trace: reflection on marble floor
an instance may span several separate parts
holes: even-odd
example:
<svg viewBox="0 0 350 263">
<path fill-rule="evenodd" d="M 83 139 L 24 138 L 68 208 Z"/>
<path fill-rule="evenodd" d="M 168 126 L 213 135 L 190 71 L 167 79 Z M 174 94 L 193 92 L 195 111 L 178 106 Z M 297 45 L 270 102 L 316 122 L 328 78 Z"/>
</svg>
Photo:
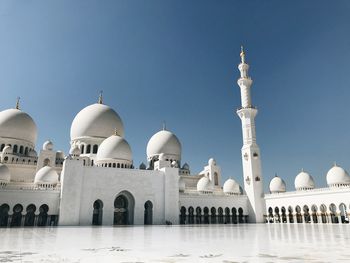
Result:
<svg viewBox="0 0 350 263">
<path fill-rule="evenodd" d="M 157 262 L 220 262 L 224 263 L 243 262 L 348 262 L 350 257 L 350 226 L 344 225 L 251 225 L 165 226 L 104 227 L 70 227 L 48 228 L 6 228 L 0 229 L 0 262 Z"/>
</svg>

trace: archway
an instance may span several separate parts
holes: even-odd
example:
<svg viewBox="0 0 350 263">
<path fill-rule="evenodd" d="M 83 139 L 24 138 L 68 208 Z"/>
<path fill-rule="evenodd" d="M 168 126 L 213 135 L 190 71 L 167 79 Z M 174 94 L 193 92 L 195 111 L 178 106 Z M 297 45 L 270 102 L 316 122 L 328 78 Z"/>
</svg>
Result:
<svg viewBox="0 0 350 263">
<path fill-rule="evenodd" d="M 294 223 L 293 209 L 290 205 L 288 208 L 288 213 L 289 223 Z"/>
<path fill-rule="evenodd" d="M 239 223 L 244 223 L 243 209 L 240 207 L 238 210 L 238 215 L 239 213 L 238 217 L 239 221 L 238 219 Z"/>
<path fill-rule="evenodd" d="M 287 223 L 286 211 L 285 207 L 283 207 L 281 208 L 282 218 L 282 223 Z"/>
<path fill-rule="evenodd" d="M 188 215 L 189 213 L 188 217 L 188 220 L 189 224 L 194 224 L 194 209 L 191 205 L 188 209 Z"/>
<path fill-rule="evenodd" d="M 224 222 L 223 210 L 220 206 L 218 209 L 218 222 L 219 224 L 223 224 Z"/>
<path fill-rule="evenodd" d="M 7 204 L 2 204 L 0 207 L 0 227 L 7 227 L 8 223 L 8 219 L 9 217 L 8 213 L 10 209 L 9 205 Z"/>
<path fill-rule="evenodd" d="M 275 223 L 280 223 L 280 217 L 279 208 L 277 207 L 276 206 L 274 212 L 275 210 L 275 221 L 274 219 Z"/>
<path fill-rule="evenodd" d="M 26 211 L 24 226 L 34 226 L 35 219 L 35 215 L 36 207 L 34 204 L 31 204 L 27 206 Z"/>
<path fill-rule="evenodd" d="M 213 207 L 211 209 L 211 224 L 216 224 L 216 209 L 217 208 Z"/>
<path fill-rule="evenodd" d="M 201 224 L 201 220 L 202 222 L 201 217 L 201 209 L 202 208 L 198 207 L 196 209 L 196 224 Z"/>
<path fill-rule="evenodd" d="M 230 210 L 227 206 L 225 209 L 225 222 L 223 223 L 228 224 L 230 224 L 231 220 L 230 219 Z"/>
<path fill-rule="evenodd" d="M 93 204 L 93 210 L 92 225 L 102 225 L 103 211 L 103 203 L 102 201 L 98 199 Z"/>
<path fill-rule="evenodd" d="M 313 223 L 318 223 L 317 212 L 318 209 L 316 205 L 312 205 L 311 209 L 312 215 L 312 219 Z"/>
<path fill-rule="evenodd" d="M 332 224 L 333 223 L 339 223 L 338 220 L 336 208 L 335 204 L 332 203 L 329 207 L 331 219 Z"/>
<path fill-rule="evenodd" d="M 204 224 L 209 224 L 209 208 L 208 207 L 204 207 L 204 211 L 203 209 L 204 213 Z"/>
<path fill-rule="evenodd" d="M 237 224 L 237 210 L 234 206 L 231 210 L 232 212 L 232 222 L 233 224 Z"/>
<path fill-rule="evenodd" d="M 322 223 L 327 223 L 327 212 L 326 214 L 327 208 L 325 204 L 323 204 L 320 206 L 321 216 Z"/>
<path fill-rule="evenodd" d="M 344 224 L 348 224 L 349 223 L 349 219 L 346 207 L 347 206 L 343 203 L 342 202 L 339 206 L 340 214 L 341 218 L 341 222 Z"/>
<path fill-rule="evenodd" d="M 311 220 L 309 212 L 309 207 L 306 205 L 305 204 L 303 208 L 304 218 L 304 222 L 307 223 L 311 223 Z"/>
<path fill-rule="evenodd" d="M 183 205 L 180 210 L 180 224 L 186 224 L 186 209 Z"/>
<path fill-rule="evenodd" d="M 301 210 L 300 206 L 296 206 L 295 210 L 296 212 L 296 217 L 297 223 L 301 223 L 303 222 L 301 212 Z"/>
<path fill-rule="evenodd" d="M 20 204 L 16 204 L 13 209 L 13 213 L 11 223 L 11 227 L 21 226 L 22 216 L 23 206 Z"/>
<path fill-rule="evenodd" d="M 39 226 L 46 226 L 47 224 L 48 215 L 47 213 L 49 209 L 48 205 L 44 204 L 45 205 L 41 205 L 39 209 L 38 223 L 36 224 Z"/>
<path fill-rule="evenodd" d="M 115 199 L 114 204 L 115 209 L 114 212 L 114 219 L 113 224 L 116 225 L 133 225 L 134 202 L 135 204 L 134 199 L 132 195 L 128 192 L 126 191 L 122 191 L 124 192 L 119 193 Z"/>
<path fill-rule="evenodd" d="M 269 207 L 268 210 L 268 222 L 270 223 L 274 223 L 274 220 L 273 211 L 272 207 Z"/>
<path fill-rule="evenodd" d="M 147 225 L 152 225 L 153 221 L 153 206 L 152 202 L 148 200 L 144 205 L 145 210 L 144 211 L 144 224 Z"/>
</svg>

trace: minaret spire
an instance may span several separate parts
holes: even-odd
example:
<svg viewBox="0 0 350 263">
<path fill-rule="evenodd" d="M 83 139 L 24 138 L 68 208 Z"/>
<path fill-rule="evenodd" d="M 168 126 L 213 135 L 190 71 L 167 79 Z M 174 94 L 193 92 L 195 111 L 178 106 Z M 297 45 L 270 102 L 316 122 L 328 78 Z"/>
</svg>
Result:
<svg viewBox="0 0 350 263">
<path fill-rule="evenodd" d="M 244 181 L 244 188 L 249 200 L 249 222 L 264 222 L 265 204 L 263 193 L 262 173 L 261 168 L 260 149 L 256 142 L 255 120 L 258 110 L 252 106 L 250 91 L 253 82 L 248 74 L 249 66 L 246 62 L 246 55 L 242 46 L 241 49 L 240 55 L 241 59 L 241 63 L 237 66 L 240 72 L 240 76 L 236 83 L 240 86 L 241 98 L 241 107 L 236 111 L 241 120 L 242 125 L 243 145 L 241 150 L 242 154 L 242 161 Z"/>
<path fill-rule="evenodd" d="M 103 104 L 103 91 L 101 90 L 99 94 L 98 102 L 99 104 Z"/>
<path fill-rule="evenodd" d="M 16 107 L 15 108 L 19 110 L 20 108 L 20 97 L 17 97 L 16 103 Z"/>
</svg>

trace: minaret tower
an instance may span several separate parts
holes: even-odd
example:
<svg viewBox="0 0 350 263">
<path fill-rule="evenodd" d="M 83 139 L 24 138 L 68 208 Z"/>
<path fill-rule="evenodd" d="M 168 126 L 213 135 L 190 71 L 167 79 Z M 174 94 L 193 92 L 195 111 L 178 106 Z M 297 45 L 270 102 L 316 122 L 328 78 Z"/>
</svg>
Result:
<svg viewBox="0 0 350 263">
<path fill-rule="evenodd" d="M 242 123 L 243 145 L 241 150 L 244 181 L 244 188 L 249 200 L 249 222 L 256 223 L 260 223 L 264 222 L 265 204 L 264 199 L 260 152 L 259 147 L 256 142 L 255 120 L 258 110 L 252 105 L 250 91 L 253 82 L 248 74 L 249 66 L 245 60 L 245 53 L 242 46 L 240 55 L 241 62 L 238 67 L 240 73 L 240 77 L 237 81 L 241 92 L 241 106 L 237 111 L 237 113 L 240 118 Z"/>
</svg>

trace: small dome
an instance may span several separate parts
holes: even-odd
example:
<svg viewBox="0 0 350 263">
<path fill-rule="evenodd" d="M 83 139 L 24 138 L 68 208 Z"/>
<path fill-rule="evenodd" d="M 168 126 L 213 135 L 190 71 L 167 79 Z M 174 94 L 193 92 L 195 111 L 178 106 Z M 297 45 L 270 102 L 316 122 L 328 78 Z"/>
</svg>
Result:
<svg viewBox="0 0 350 263">
<path fill-rule="evenodd" d="M 142 170 L 146 170 L 146 166 L 143 162 L 139 165 L 139 169 Z"/>
<path fill-rule="evenodd" d="M 28 156 L 34 158 L 38 157 L 37 156 L 37 152 L 33 149 L 32 150 L 28 152 Z"/>
<path fill-rule="evenodd" d="M 302 170 L 302 172 L 301 172 L 296 176 L 295 181 L 295 189 L 298 190 L 309 190 L 314 188 L 315 186 L 314 181 L 311 175 L 308 173 Z"/>
<path fill-rule="evenodd" d="M 223 186 L 223 192 L 226 194 L 241 194 L 240 187 L 238 183 L 234 180 L 230 178 L 231 179 L 226 180 Z"/>
<path fill-rule="evenodd" d="M 12 154 L 13 152 L 13 150 L 11 146 L 7 145 L 3 148 L 3 149 L 2 153 L 5 154 Z"/>
<path fill-rule="evenodd" d="M 69 154 L 73 156 L 80 156 L 81 152 L 80 147 L 79 149 L 78 145 L 73 145 L 70 149 Z"/>
<path fill-rule="evenodd" d="M 178 168 L 178 163 L 175 161 L 174 161 L 171 163 L 172 167 L 177 168 Z"/>
<path fill-rule="evenodd" d="M 275 193 L 286 192 L 286 185 L 283 179 L 277 176 L 275 176 L 270 182 L 269 188 L 271 193 Z"/>
<path fill-rule="evenodd" d="M 52 151 L 53 149 L 53 143 L 49 140 L 45 142 L 44 143 L 42 147 L 42 149 L 48 151 Z"/>
<path fill-rule="evenodd" d="M 208 178 L 204 176 L 205 177 L 203 177 L 198 181 L 197 186 L 197 191 L 202 192 L 211 192 L 213 189 L 213 187 L 210 180 L 208 179 L 210 178 Z"/>
<path fill-rule="evenodd" d="M 89 137 L 106 138 L 113 134 L 116 129 L 118 133 L 122 138 L 124 135 L 124 129 L 122 121 L 118 114 L 110 107 L 106 105 L 98 103 L 96 103 L 86 107 L 79 112 L 74 119 L 72 123 L 71 128 L 70 135 L 72 140 Z"/>
<path fill-rule="evenodd" d="M 186 162 L 182 167 L 183 170 L 190 170 L 190 168 L 188 164 Z"/>
<path fill-rule="evenodd" d="M 184 192 L 186 187 L 185 180 L 184 179 L 180 177 L 179 182 L 179 190 L 180 192 Z"/>
<path fill-rule="evenodd" d="M 147 156 L 150 160 L 153 156 L 157 156 L 162 153 L 166 155 L 168 155 L 172 156 L 178 160 L 181 160 L 181 144 L 179 140 L 176 136 L 176 135 L 166 130 L 161 130 L 152 136 L 149 141 L 147 145 Z"/>
<path fill-rule="evenodd" d="M 350 183 L 350 177 L 348 173 L 343 168 L 338 166 L 335 164 L 328 172 L 326 176 L 328 186 L 338 186 L 349 185 Z"/>
<path fill-rule="evenodd" d="M 112 135 L 103 141 L 100 146 L 97 153 L 96 160 L 99 162 L 103 161 L 116 160 L 122 160 L 130 162 L 132 162 L 132 154 L 131 149 L 127 141 L 121 137 L 117 135 Z"/>
<path fill-rule="evenodd" d="M 8 109 L 0 112 L 0 137 L 8 138 L 9 137 L 28 142 L 35 145 L 37 137 L 37 127 L 35 123 L 31 117 L 26 113 L 18 109 Z"/>
<path fill-rule="evenodd" d="M 211 166 L 215 166 L 216 164 L 216 162 L 214 158 L 210 158 L 208 161 L 208 165 Z"/>
<path fill-rule="evenodd" d="M 65 158 L 64 154 L 65 153 L 61 151 L 57 151 L 56 154 L 56 159 L 64 159 Z"/>
<path fill-rule="evenodd" d="M 44 166 L 36 173 L 34 181 L 35 184 L 43 184 L 56 185 L 58 182 L 58 175 L 54 168 L 53 168 L 49 166 Z"/>
<path fill-rule="evenodd" d="M 11 175 L 9 170 L 7 166 L 3 164 L 0 164 L 0 181 L 7 182 L 9 182 L 11 178 Z"/>
</svg>

